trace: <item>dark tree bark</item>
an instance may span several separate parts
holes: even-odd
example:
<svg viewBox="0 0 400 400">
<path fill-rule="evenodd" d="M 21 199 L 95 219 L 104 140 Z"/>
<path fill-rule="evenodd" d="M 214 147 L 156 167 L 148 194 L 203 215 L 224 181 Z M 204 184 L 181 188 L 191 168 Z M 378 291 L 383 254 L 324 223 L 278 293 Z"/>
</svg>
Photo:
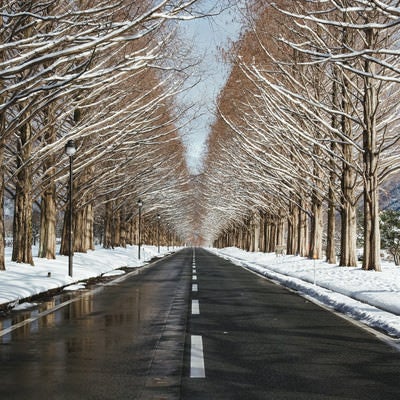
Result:
<svg viewBox="0 0 400 400">
<path fill-rule="evenodd" d="M 112 214 L 112 203 L 111 201 L 107 201 L 104 208 L 104 236 L 103 247 L 107 249 L 113 248 L 112 247 Z"/>
<path fill-rule="evenodd" d="M 329 162 L 330 168 L 329 179 L 328 200 L 327 223 L 327 234 L 326 257 L 326 261 L 331 264 L 336 264 L 336 245 L 335 241 L 336 231 L 336 203 L 335 196 L 336 166 L 334 158 L 332 156 Z M 332 103 L 335 109 L 339 109 L 340 104 L 339 93 L 338 78 L 337 67 L 333 66 L 332 100 Z M 340 129 L 340 122 L 336 114 L 332 114 L 331 124 L 334 129 Z M 333 155 L 335 154 L 337 149 L 335 141 L 332 141 L 330 147 Z"/>
<path fill-rule="evenodd" d="M 5 270 L 5 237 L 4 214 L 4 189 L 5 191 L 4 182 L 4 137 L 2 136 L 3 128 L 3 117 L 0 113 L 0 270 Z"/>
<path fill-rule="evenodd" d="M 20 128 L 17 143 L 17 162 L 16 187 L 14 209 L 13 234 L 13 245 L 12 260 L 21 263 L 27 263 L 33 265 L 32 248 L 32 175 L 31 166 L 27 163 L 31 155 L 31 126 L 27 123 Z"/>
<path fill-rule="evenodd" d="M 40 226 L 39 249 L 38 256 L 42 258 L 55 259 L 56 255 L 56 218 L 57 214 L 56 199 L 56 185 L 54 181 L 55 167 L 56 159 L 53 153 L 46 158 L 43 164 L 44 171 L 45 171 L 43 180 L 45 185 L 45 189 L 42 195 L 41 200 Z M 45 135 L 45 143 L 50 144 L 56 142 L 56 132 L 54 124 L 49 124 L 48 129 Z M 50 110 L 48 110 L 48 120 L 51 120 L 52 116 Z"/>
<path fill-rule="evenodd" d="M 368 75 L 364 79 L 364 102 L 363 100 L 364 114 L 363 147 L 364 151 L 363 155 L 364 167 L 364 189 L 363 193 L 364 203 L 364 241 L 363 264 L 363 269 L 381 271 L 380 252 L 379 202 L 378 189 L 378 167 L 379 153 L 377 147 L 377 125 L 376 118 L 378 106 L 378 96 L 377 83 L 375 79 L 368 76 L 374 76 L 375 72 L 374 64 L 370 61 L 366 59 L 365 64 L 365 70 Z M 366 30 L 366 44 L 368 48 L 374 48 L 376 40 L 376 31 L 371 28 Z"/>
<path fill-rule="evenodd" d="M 308 257 L 308 218 L 306 213 L 304 210 L 305 203 L 301 200 L 298 210 L 298 246 L 297 244 L 298 250 L 298 254 L 302 257 Z"/>
</svg>

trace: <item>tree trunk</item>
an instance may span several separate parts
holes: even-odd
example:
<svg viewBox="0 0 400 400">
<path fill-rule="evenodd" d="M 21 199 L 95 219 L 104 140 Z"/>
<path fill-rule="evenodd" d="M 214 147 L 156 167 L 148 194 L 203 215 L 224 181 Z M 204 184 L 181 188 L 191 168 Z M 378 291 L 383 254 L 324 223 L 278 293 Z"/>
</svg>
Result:
<svg viewBox="0 0 400 400">
<path fill-rule="evenodd" d="M 94 249 L 93 242 L 93 208 L 91 204 L 87 204 L 86 206 L 82 208 L 77 210 L 74 214 L 74 251 L 79 252 L 85 253 L 89 250 Z"/>
<path fill-rule="evenodd" d="M 266 214 L 266 239 L 265 237 L 266 245 L 266 252 L 268 253 L 273 252 L 275 251 L 274 234 L 274 223 L 272 218 L 270 214 L 268 214 L 270 213 Z"/>
<path fill-rule="evenodd" d="M 242 226 L 240 228 L 240 249 L 245 250 L 246 248 L 246 233 L 245 228 L 246 227 Z"/>
<path fill-rule="evenodd" d="M 311 215 L 311 226 L 310 243 L 309 258 L 314 259 L 322 259 L 322 251 L 323 229 L 323 211 L 321 195 L 322 189 L 322 175 L 321 168 L 315 161 L 314 164 L 313 173 L 316 178 L 315 187 L 312 194 Z M 314 146 L 314 154 L 317 158 L 321 158 L 321 152 L 318 146 Z"/>
<path fill-rule="evenodd" d="M 308 245 L 308 224 L 307 215 L 305 211 L 303 209 L 304 202 L 302 200 L 298 209 L 298 254 L 302 257 L 306 257 L 308 254 L 307 243 Z"/>
<path fill-rule="evenodd" d="M 56 187 L 53 181 L 51 182 L 46 189 L 42 196 L 41 203 L 40 226 L 40 240 L 38 257 L 52 259 L 56 259 L 56 216 L 57 214 L 55 198 L 56 194 Z"/>
<path fill-rule="evenodd" d="M 336 259 L 336 247 L 335 243 L 336 227 L 336 215 L 334 194 L 333 190 L 330 186 L 328 196 L 328 201 L 327 224 L 327 236 L 326 257 L 326 261 L 331 264 L 336 264 L 337 260 Z"/>
<path fill-rule="evenodd" d="M 334 191 L 336 180 L 336 163 L 332 154 L 329 162 L 330 168 L 329 180 L 328 199 L 327 228 L 326 261 L 331 264 L 337 264 L 336 255 L 336 245 L 335 241 L 336 231 L 336 210 L 335 191 Z M 335 110 L 339 110 L 340 106 L 340 100 L 339 95 L 340 95 L 338 82 L 339 78 L 337 66 L 333 66 L 332 98 L 332 103 Z M 340 121 L 337 115 L 334 112 L 332 115 L 331 124 L 334 129 L 340 129 Z M 336 142 L 332 140 L 330 148 L 333 154 L 336 154 L 337 148 Z"/>
<path fill-rule="evenodd" d="M 94 242 L 94 211 L 93 204 L 91 203 L 87 205 L 87 212 L 86 227 L 86 231 L 85 240 L 86 238 L 85 248 L 88 250 L 93 250 L 95 249 Z"/>
<path fill-rule="evenodd" d="M 71 231 L 73 235 L 74 231 L 74 229 L 71 230 L 69 225 L 70 221 L 69 220 L 69 202 L 67 202 L 67 205 L 64 213 L 63 224 L 62 235 L 61 239 L 60 254 L 68 256 L 69 254 L 69 244 L 68 246 L 69 238 L 69 232 Z M 73 244 L 73 237 L 71 239 Z"/>
<path fill-rule="evenodd" d="M 269 242 L 268 244 L 269 252 L 274 252 L 277 242 L 277 230 L 276 221 L 274 218 L 270 218 L 269 233 Z"/>
<path fill-rule="evenodd" d="M 323 226 L 323 218 L 322 201 L 320 200 L 318 195 L 313 196 L 312 207 L 311 228 L 310 249 L 309 258 L 314 259 L 322 259 L 322 248 Z"/>
<path fill-rule="evenodd" d="M 40 227 L 39 248 L 38 257 L 51 259 L 55 259 L 56 255 L 56 218 L 57 214 L 56 203 L 56 186 L 54 180 L 55 169 L 54 167 L 56 160 L 54 155 L 49 155 L 44 162 L 44 179 L 45 189 L 41 199 Z M 49 126 L 45 136 L 45 144 L 51 144 L 56 141 L 56 131 L 53 124 L 49 124 Z M 50 121 L 52 117 L 50 109 L 48 109 L 48 120 Z"/>
<path fill-rule="evenodd" d="M 268 248 L 269 236 L 268 238 L 269 232 L 269 226 L 268 213 L 264 213 L 263 218 L 263 246 L 264 250 L 262 250 L 266 253 L 268 252 Z"/>
<path fill-rule="evenodd" d="M 276 241 L 275 245 L 279 245 L 281 246 L 285 244 L 285 219 L 281 213 L 276 216 L 276 228 L 277 226 L 276 235 Z"/>
<path fill-rule="evenodd" d="M 259 216 L 260 226 L 260 238 L 259 236 L 260 250 L 261 252 L 265 252 L 265 246 L 264 238 L 265 234 L 264 230 L 265 228 L 265 224 L 264 220 L 265 218 L 265 214 L 262 212 L 261 211 Z"/>
<path fill-rule="evenodd" d="M 234 246 L 237 246 L 235 247 L 240 248 L 241 244 L 241 233 L 240 226 L 236 226 L 235 229 L 235 241 Z"/>
<path fill-rule="evenodd" d="M 252 219 L 250 218 L 248 221 L 248 246 L 247 250 L 250 251 L 254 251 L 254 228 Z"/>
<path fill-rule="evenodd" d="M 340 266 L 357 266 L 356 253 L 356 202 L 354 192 L 355 176 L 355 172 L 352 166 L 353 159 L 352 154 L 352 146 L 344 142 L 343 147 L 343 156 L 345 160 L 343 166 L 341 184 L 342 191 L 341 220 L 341 243 Z M 348 126 L 349 122 L 344 116 L 345 121 L 343 122 L 345 126 L 344 130 L 348 136 L 351 134 L 351 128 Z"/>
<path fill-rule="evenodd" d="M 355 172 L 352 166 L 353 159 L 352 154 L 352 146 L 344 142 L 343 147 L 343 156 L 345 160 L 343 164 L 341 184 L 342 195 L 341 214 L 341 241 L 340 266 L 357 266 L 356 251 L 356 240 L 357 236 L 356 225 L 356 202 L 354 192 L 355 176 Z M 346 118 L 342 118 L 346 120 L 343 123 L 348 136 L 351 134 L 351 128 L 348 126 L 349 122 Z"/>
<path fill-rule="evenodd" d="M 256 252 L 260 251 L 260 216 L 259 212 L 255 212 L 253 216 L 254 234 L 254 250 L 252 250 Z"/>
<path fill-rule="evenodd" d="M 85 246 L 86 237 L 85 239 L 86 229 L 86 214 L 87 210 L 85 206 L 85 208 L 79 209 L 74 212 L 73 217 L 74 235 L 73 246 L 74 252 L 80 252 L 85 253 L 87 250 Z"/>
<path fill-rule="evenodd" d="M 127 245 L 133 245 L 134 243 L 134 232 L 132 220 L 134 220 L 134 216 L 130 216 L 126 222 L 126 227 L 127 231 L 126 236 L 127 234 Z"/>
<path fill-rule="evenodd" d="M 74 196 L 72 199 L 73 204 L 72 205 L 72 228 L 70 228 L 70 220 L 69 216 L 70 212 L 70 205 L 68 199 L 66 203 L 66 208 L 64 213 L 63 226 L 61 242 L 60 250 L 60 254 L 68 256 L 69 254 L 69 232 L 71 232 L 72 251 L 74 251 L 75 245 L 76 224 L 77 220 L 76 215 L 75 217 L 76 211 Z M 69 197 L 69 193 L 67 193 L 67 200 Z"/>
<path fill-rule="evenodd" d="M 378 93 L 376 80 L 368 75 L 364 79 L 364 100 L 363 104 L 364 110 L 364 119 L 363 146 L 364 152 L 363 156 L 364 164 L 364 241 L 363 264 L 363 269 L 381 271 L 380 254 L 379 202 L 378 191 L 378 161 L 376 117 L 378 106 Z M 374 29 L 371 28 L 366 30 L 366 41 L 368 48 L 374 48 L 375 36 Z M 375 74 L 374 64 L 367 60 L 365 63 L 365 71 L 372 76 Z"/>
<path fill-rule="evenodd" d="M 127 234 L 126 229 L 126 220 L 125 211 L 123 208 L 120 214 L 120 246 L 124 248 L 126 248 L 126 242 L 127 242 L 126 238 Z"/>
<path fill-rule="evenodd" d="M 4 184 L 4 141 L 3 130 L 4 126 L 3 122 L 3 115 L 4 114 L 0 113 L 0 270 L 5 270 L 5 236 L 4 213 L 4 193 L 5 189 Z"/>
<path fill-rule="evenodd" d="M 93 205 L 90 196 L 91 195 L 79 196 L 79 189 L 85 186 L 91 178 L 93 174 L 93 168 L 89 167 L 76 178 L 74 180 L 74 206 L 76 209 L 73 215 L 74 220 L 73 224 L 74 228 L 74 251 L 86 253 L 89 250 L 94 249 L 93 238 L 94 237 L 93 230 L 94 217 L 93 216 Z M 79 198 L 79 202 L 75 200 Z"/>
<path fill-rule="evenodd" d="M 245 250 L 248 251 L 252 251 L 252 247 L 253 231 L 251 218 L 247 218 L 246 222 L 245 235 Z"/>
<path fill-rule="evenodd" d="M 356 201 L 355 194 L 356 174 L 353 167 L 353 146 L 345 141 L 342 145 L 343 156 L 341 186 L 342 195 L 341 204 L 341 241 L 340 266 L 357 266 L 356 251 Z M 353 141 L 353 137 L 352 122 L 348 116 L 353 114 L 351 91 L 351 87 L 350 82 L 351 76 L 346 76 L 342 70 L 341 85 L 341 98 L 343 114 L 341 118 L 341 128 L 343 135 Z M 342 33 L 342 42 L 344 46 L 351 46 L 349 33 L 348 29 L 343 28 Z M 345 12 L 342 19 L 347 22 L 348 16 Z"/>
<path fill-rule="evenodd" d="M 137 226 L 137 219 L 135 215 L 133 215 L 131 219 L 131 237 L 132 245 L 135 244 L 137 244 L 138 240 L 137 235 L 138 231 Z"/>
<path fill-rule="evenodd" d="M 113 248 L 112 247 L 112 203 L 111 201 L 107 201 L 104 208 L 105 208 L 104 221 L 104 236 L 103 247 L 107 249 Z"/>
<path fill-rule="evenodd" d="M 4 159 L 5 137 L 5 112 L 0 112 L 0 271 L 5 269 L 5 239 L 4 206 L 4 201 L 5 187 L 4 182 L 5 174 Z M 0 54 L 0 62 L 3 62 L 5 58 L 5 51 Z M 0 80 L 0 88 L 2 92 L 4 88 L 4 80 Z M 5 38 L 3 34 L 0 37 L 0 42 L 5 44 Z M 3 99 L 4 98 L 0 97 L 0 102 L 3 103 Z M 2 31 L 5 33 L 5 30 Z"/>
<path fill-rule="evenodd" d="M 294 203 L 290 203 L 289 208 L 288 227 L 287 250 L 287 254 L 296 255 L 298 254 L 298 217 L 297 206 L 294 205 Z"/>
<path fill-rule="evenodd" d="M 121 222 L 121 213 L 119 209 L 114 215 L 113 235 L 113 247 L 119 247 L 120 245 Z"/>
<path fill-rule="evenodd" d="M 342 208 L 341 213 L 341 245 L 340 262 L 340 266 L 357 266 L 356 251 L 356 210 L 354 205 L 350 201 L 346 201 Z"/>
<path fill-rule="evenodd" d="M 32 146 L 31 141 L 31 128 L 29 124 L 24 124 L 19 131 L 17 150 L 17 162 L 16 187 L 14 211 L 13 234 L 13 245 L 12 260 L 21 263 L 27 263 L 33 265 L 32 248 L 32 175 L 31 166 L 27 163 L 31 155 L 31 150 Z"/>
</svg>

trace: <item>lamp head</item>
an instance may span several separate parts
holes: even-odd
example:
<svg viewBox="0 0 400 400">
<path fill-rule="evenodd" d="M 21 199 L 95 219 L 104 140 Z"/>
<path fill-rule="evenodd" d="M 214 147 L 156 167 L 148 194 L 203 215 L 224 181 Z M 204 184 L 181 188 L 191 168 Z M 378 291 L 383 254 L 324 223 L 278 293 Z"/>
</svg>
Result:
<svg viewBox="0 0 400 400">
<path fill-rule="evenodd" d="M 68 141 L 65 146 L 65 154 L 70 157 L 74 156 L 76 152 L 76 148 L 75 143 L 73 140 L 68 140 Z"/>
</svg>

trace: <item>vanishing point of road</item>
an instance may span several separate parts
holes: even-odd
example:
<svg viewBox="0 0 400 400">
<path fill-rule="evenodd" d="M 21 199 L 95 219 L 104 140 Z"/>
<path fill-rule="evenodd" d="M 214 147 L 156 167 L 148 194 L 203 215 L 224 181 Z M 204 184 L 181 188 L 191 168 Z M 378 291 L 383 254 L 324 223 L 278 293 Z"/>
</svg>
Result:
<svg viewBox="0 0 400 400">
<path fill-rule="evenodd" d="M 58 297 L 32 310 L 13 314 L 0 320 L 0 399 L 38 400 L 167 399 L 197 400 L 364 399 L 400 399 L 400 352 L 372 334 L 347 320 L 279 286 L 201 248 L 187 248 L 115 280 L 98 285 L 93 289 L 76 293 L 71 297 Z"/>
</svg>

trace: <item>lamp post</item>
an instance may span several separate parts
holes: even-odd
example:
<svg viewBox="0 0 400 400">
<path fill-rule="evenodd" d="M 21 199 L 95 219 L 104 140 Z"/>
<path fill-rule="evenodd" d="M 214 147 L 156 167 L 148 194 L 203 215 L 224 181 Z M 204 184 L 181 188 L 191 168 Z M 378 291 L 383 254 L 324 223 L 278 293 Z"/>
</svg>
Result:
<svg viewBox="0 0 400 400">
<path fill-rule="evenodd" d="M 138 224 L 138 258 L 140 261 L 141 257 L 141 211 L 143 204 L 143 202 L 139 199 L 137 203 L 139 211 L 138 218 L 139 219 Z"/>
<path fill-rule="evenodd" d="M 65 146 L 65 153 L 69 158 L 70 163 L 69 166 L 69 213 L 68 218 L 69 222 L 68 241 L 68 273 L 72 278 L 73 272 L 73 248 L 72 244 L 73 224 L 73 157 L 76 152 L 76 148 L 75 144 L 73 140 L 69 140 Z"/>
<path fill-rule="evenodd" d="M 160 221 L 161 217 L 160 214 L 157 214 L 157 237 L 158 249 L 158 253 L 160 253 Z"/>
<path fill-rule="evenodd" d="M 169 251 L 169 243 L 170 235 L 169 228 L 169 224 L 167 224 L 167 251 Z"/>
</svg>

